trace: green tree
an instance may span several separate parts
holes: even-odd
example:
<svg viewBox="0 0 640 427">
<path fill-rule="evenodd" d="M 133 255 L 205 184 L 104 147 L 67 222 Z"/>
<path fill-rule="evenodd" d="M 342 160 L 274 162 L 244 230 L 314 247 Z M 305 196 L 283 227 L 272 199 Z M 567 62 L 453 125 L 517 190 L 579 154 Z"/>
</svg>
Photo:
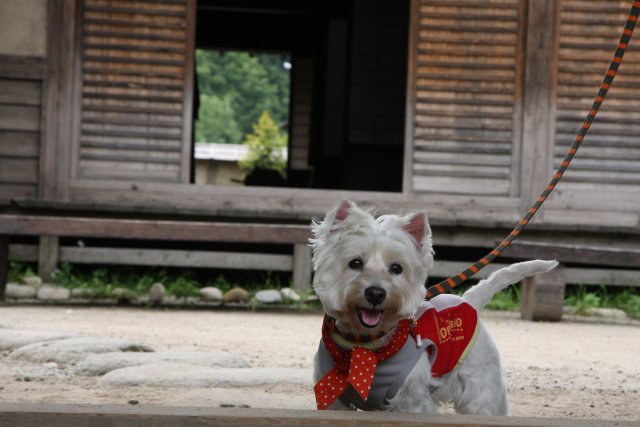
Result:
<svg viewBox="0 0 640 427">
<path fill-rule="evenodd" d="M 283 153 L 283 149 L 287 144 L 286 137 L 281 134 L 277 126 L 267 111 L 263 112 L 258 121 L 253 127 L 253 133 L 248 135 L 244 142 L 248 147 L 248 151 L 246 157 L 239 162 L 240 168 L 247 172 L 257 169 L 277 170 L 284 177 L 286 166 L 286 161 Z"/>
<path fill-rule="evenodd" d="M 215 95 L 209 95 L 203 94 L 200 98 L 200 106 L 199 119 L 196 123 L 196 142 L 235 143 L 242 141 L 243 135 L 235 119 L 235 112 L 228 97 L 222 98 Z"/>
<path fill-rule="evenodd" d="M 197 132 L 196 141 L 203 141 L 209 139 L 228 142 L 229 135 L 219 136 L 222 128 L 213 126 L 214 121 L 237 126 L 242 136 L 252 132 L 252 124 L 258 121 L 263 111 L 269 111 L 276 123 L 287 122 L 289 105 L 289 86 L 290 72 L 282 67 L 283 60 L 282 56 L 265 54 L 251 55 L 245 52 L 225 52 L 196 50 L 196 69 L 201 99 L 201 107 L 198 121 L 208 122 L 201 126 L 196 126 Z M 207 111 L 204 104 L 206 96 L 214 96 L 229 103 L 220 110 Z M 223 114 L 233 111 L 233 121 Z M 232 142 L 240 143 L 241 137 Z M 200 135 L 201 131 L 206 134 L 206 138 Z M 209 132 L 204 130 L 212 128 Z M 220 118 L 215 114 L 221 114 Z M 229 133 L 235 134 L 234 130 Z"/>
</svg>

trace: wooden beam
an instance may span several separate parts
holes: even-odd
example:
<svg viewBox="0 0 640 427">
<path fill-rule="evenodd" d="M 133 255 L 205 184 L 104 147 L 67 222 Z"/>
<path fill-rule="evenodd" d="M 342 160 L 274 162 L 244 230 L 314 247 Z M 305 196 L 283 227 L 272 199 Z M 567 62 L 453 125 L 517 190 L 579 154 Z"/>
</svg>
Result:
<svg viewBox="0 0 640 427">
<path fill-rule="evenodd" d="M 147 249 L 115 248 L 61 247 L 60 252 L 60 261 L 65 262 L 83 264 L 147 265 L 152 266 L 175 267 L 188 267 L 234 269 L 281 271 L 291 271 L 293 267 L 292 255 L 256 253 L 225 252 Z"/>
<path fill-rule="evenodd" d="M 640 267 L 640 250 L 614 248 L 610 247 L 577 246 L 527 242 L 519 241 L 521 242 L 512 242 L 502 255 L 508 257 L 534 259 L 540 258 L 549 259 L 555 259 L 562 262 L 568 263 L 572 263 L 636 268 Z"/>
<path fill-rule="evenodd" d="M 5 214 L 0 216 L 0 234 L 13 235 L 47 235 L 73 237 L 90 237 L 136 239 L 160 239 L 176 241 L 198 241 L 290 244 L 306 243 L 311 236 L 308 225 L 298 225 L 208 222 L 198 221 L 142 220 L 75 217 L 62 217 L 27 215 L 15 215 Z"/>
<path fill-rule="evenodd" d="M 620 427 L 637 426 L 637 422 L 627 421 L 509 417 L 498 417 L 440 414 L 414 414 L 383 412 L 291 410 L 284 409 L 166 407 L 99 405 L 57 405 L 0 403 L 0 426 L 6 427 L 36 425 L 46 425 L 52 427 L 66 427 L 71 425 L 94 426 L 116 425 L 120 427 L 154 427 L 221 426 L 225 427 L 238 426 L 319 426 L 323 425 L 340 426 L 372 426 L 391 425 L 399 427 L 422 426 L 472 427 L 477 426 L 494 427 L 597 427 L 615 426 Z"/>
</svg>

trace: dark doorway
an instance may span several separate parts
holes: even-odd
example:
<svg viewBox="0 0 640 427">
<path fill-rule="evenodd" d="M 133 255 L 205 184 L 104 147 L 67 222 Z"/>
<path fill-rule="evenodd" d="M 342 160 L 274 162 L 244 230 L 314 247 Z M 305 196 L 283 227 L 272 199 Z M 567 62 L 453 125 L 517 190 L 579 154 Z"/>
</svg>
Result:
<svg viewBox="0 0 640 427">
<path fill-rule="evenodd" d="M 288 135 L 287 186 L 294 187 L 374 191 L 401 191 L 402 182 L 409 12 L 409 0 L 330 0 L 322 2 L 303 2 L 292 0 L 199 0 L 197 13 L 196 48 L 266 52 L 290 52 L 292 65 Z"/>
</svg>

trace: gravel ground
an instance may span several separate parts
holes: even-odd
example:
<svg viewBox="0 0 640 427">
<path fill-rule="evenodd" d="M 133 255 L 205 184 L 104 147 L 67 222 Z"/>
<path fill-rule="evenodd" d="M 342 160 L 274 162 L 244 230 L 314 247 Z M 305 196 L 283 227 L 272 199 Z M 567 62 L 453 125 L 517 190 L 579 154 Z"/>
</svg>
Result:
<svg viewBox="0 0 640 427">
<path fill-rule="evenodd" d="M 521 320 L 517 313 L 488 312 L 481 315 L 500 349 L 513 415 L 520 416 L 631 420 L 640 420 L 640 322 L 572 318 L 560 323 L 529 322 Z M 0 306 L 0 326 L 15 329 L 42 330 L 139 341 L 159 351 L 226 351 L 243 357 L 254 367 L 307 368 L 311 378 L 312 360 L 320 335 L 321 313 L 303 314 L 216 310 L 183 310 L 42 306 Z M 125 404 L 134 399 L 142 405 L 191 406 L 246 406 L 261 408 L 314 409 L 312 386 L 284 384 L 237 388 L 205 388 L 126 386 L 107 386 L 100 383 L 99 378 L 74 375 L 69 367 L 10 360 L 7 351 L 0 353 L 0 402 L 110 404 Z"/>
</svg>

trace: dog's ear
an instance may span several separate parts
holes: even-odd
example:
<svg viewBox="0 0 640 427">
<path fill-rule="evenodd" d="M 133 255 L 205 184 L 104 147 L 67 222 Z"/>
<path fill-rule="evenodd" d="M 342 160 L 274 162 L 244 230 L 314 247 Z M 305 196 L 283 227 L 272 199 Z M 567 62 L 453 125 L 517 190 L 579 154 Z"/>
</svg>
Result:
<svg viewBox="0 0 640 427">
<path fill-rule="evenodd" d="M 338 221 L 344 221 L 347 217 L 349 213 L 349 210 L 355 207 L 354 203 L 346 199 L 342 199 L 341 201 L 332 212 L 335 220 Z"/>
<path fill-rule="evenodd" d="M 335 207 L 328 211 L 323 220 L 314 219 L 311 226 L 314 237 L 311 241 L 312 246 L 316 247 L 320 243 L 328 238 L 334 228 L 335 224 L 345 221 L 352 211 L 357 208 L 355 204 L 349 200 L 343 198 Z"/>
<path fill-rule="evenodd" d="M 407 233 L 413 237 L 415 245 L 419 252 L 423 253 L 427 252 L 429 255 L 431 252 L 431 232 L 425 212 L 420 212 L 411 215 L 407 221 L 403 228 Z"/>
</svg>

